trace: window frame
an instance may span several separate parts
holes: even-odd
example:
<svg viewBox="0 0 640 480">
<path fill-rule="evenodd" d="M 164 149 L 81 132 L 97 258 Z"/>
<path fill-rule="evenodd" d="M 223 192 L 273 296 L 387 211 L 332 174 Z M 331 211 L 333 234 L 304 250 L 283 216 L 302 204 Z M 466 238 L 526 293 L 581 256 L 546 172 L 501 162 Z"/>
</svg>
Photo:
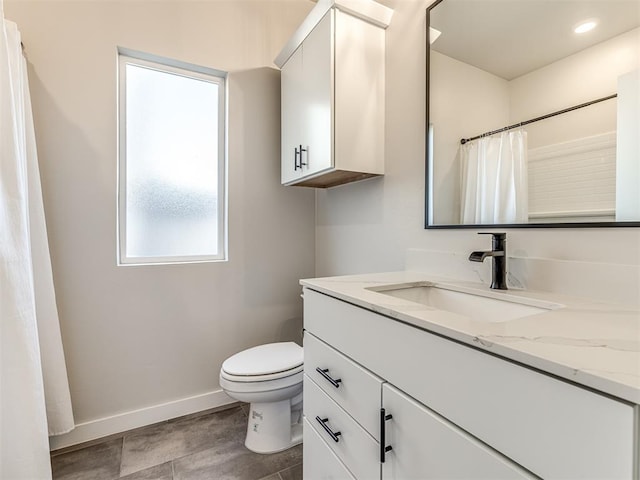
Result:
<svg viewBox="0 0 640 480">
<path fill-rule="evenodd" d="M 213 262 L 228 261 L 228 181 L 227 177 L 228 165 L 227 133 L 228 109 L 227 72 L 169 59 L 124 48 L 117 47 L 117 158 L 117 266 L 156 265 Z M 127 163 L 126 152 L 127 148 L 126 115 L 127 96 L 126 81 L 126 68 L 128 64 L 161 72 L 204 81 L 218 85 L 218 180 L 217 216 L 218 253 L 214 255 L 194 255 L 143 257 L 127 257 L 126 252 L 126 236 L 127 214 L 126 202 L 127 188 Z"/>
</svg>

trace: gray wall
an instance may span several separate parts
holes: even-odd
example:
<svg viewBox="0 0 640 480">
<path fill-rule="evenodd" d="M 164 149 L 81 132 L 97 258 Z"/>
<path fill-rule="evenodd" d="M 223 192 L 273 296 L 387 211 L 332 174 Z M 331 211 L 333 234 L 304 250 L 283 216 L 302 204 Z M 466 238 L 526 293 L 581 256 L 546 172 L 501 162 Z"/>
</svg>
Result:
<svg viewBox="0 0 640 480">
<path fill-rule="evenodd" d="M 204 394 L 206 407 L 225 400 L 219 395 L 218 374 L 222 361 L 233 353 L 253 345 L 289 338 L 301 342 L 302 311 L 298 279 L 314 275 L 314 193 L 310 190 L 279 186 L 279 71 L 270 68 L 273 59 L 313 5 L 305 0 L 179 1 L 42 1 L 5 0 L 5 16 L 19 24 L 27 55 L 53 268 L 76 423 L 91 423 L 97 419 L 177 401 L 173 414 L 184 413 L 179 401 Z M 229 79 L 229 262 L 157 266 L 116 267 L 116 45 L 232 72 Z"/>
</svg>

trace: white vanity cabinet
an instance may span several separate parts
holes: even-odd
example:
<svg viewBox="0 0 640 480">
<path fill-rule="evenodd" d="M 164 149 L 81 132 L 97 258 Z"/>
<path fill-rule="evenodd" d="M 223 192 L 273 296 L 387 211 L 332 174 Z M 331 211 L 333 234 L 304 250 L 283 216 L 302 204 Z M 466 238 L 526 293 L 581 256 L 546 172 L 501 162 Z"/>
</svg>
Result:
<svg viewBox="0 0 640 480">
<path fill-rule="evenodd" d="M 303 24 L 275 60 L 281 71 L 281 184 L 316 187 L 329 187 L 384 174 L 384 92 L 385 28 L 391 17 L 391 10 L 370 0 L 320 0 Z"/>
<path fill-rule="evenodd" d="M 305 357 L 304 398 L 305 421 L 304 426 L 304 479 L 348 478 L 367 479 L 381 478 L 386 479 L 460 479 L 483 478 L 495 480 L 503 479 L 534 478 L 512 462 L 406 395 L 320 340 L 308 331 L 304 337 Z"/>
<path fill-rule="evenodd" d="M 305 436 L 318 435 L 329 450 L 355 478 L 412 479 L 447 478 L 565 478 L 628 479 L 637 478 L 637 406 L 598 393 L 332 297 L 304 287 L 305 354 Z M 333 432 L 342 432 L 334 441 L 315 417 L 328 418 Z M 305 463 L 304 478 L 321 478 Z M 322 373 L 326 374 L 340 386 L 334 386 Z"/>
</svg>

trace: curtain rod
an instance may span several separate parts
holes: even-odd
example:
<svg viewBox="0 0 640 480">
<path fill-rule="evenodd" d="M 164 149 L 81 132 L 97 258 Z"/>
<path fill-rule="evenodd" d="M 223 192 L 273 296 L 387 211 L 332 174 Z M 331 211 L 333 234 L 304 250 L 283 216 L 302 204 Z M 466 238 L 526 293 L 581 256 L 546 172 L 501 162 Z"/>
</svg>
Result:
<svg viewBox="0 0 640 480">
<path fill-rule="evenodd" d="M 574 106 L 548 114 L 525 121 L 482 134 L 474 137 L 460 140 L 460 143 L 464 145 L 465 143 L 487 136 L 506 131 L 532 123 L 552 117 L 582 108 L 604 101 L 612 99 L 617 97 L 617 94 L 613 94 L 605 97 L 599 98 L 595 100 Z"/>
</svg>

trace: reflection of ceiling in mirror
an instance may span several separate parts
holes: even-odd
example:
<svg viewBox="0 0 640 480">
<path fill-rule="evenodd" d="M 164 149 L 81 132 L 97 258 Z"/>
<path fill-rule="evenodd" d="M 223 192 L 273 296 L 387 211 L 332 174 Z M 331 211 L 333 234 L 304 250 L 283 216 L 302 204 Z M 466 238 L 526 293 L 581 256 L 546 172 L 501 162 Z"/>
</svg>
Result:
<svg viewBox="0 0 640 480">
<path fill-rule="evenodd" d="M 431 26 L 443 33 L 430 47 L 443 54 L 474 66 L 508 80 L 515 78 L 554 62 L 596 44 L 638 27 L 640 23 L 640 0 L 565 0 L 561 1 L 539 0 L 445 0 L 431 11 Z M 597 19 L 599 26 L 590 32 L 578 35 L 573 32 L 574 26 L 588 19 Z"/>
</svg>

